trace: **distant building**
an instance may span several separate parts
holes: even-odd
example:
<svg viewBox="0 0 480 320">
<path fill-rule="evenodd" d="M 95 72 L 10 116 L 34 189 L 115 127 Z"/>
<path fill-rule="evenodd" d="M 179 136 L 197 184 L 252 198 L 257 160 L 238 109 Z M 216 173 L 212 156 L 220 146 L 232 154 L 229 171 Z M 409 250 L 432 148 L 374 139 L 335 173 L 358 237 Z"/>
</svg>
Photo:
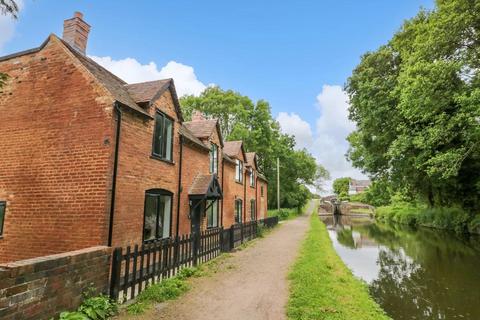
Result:
<svg viewBox="0 0 480 320">
<path fill-rule="evenodd" d="M 349 195 L 351 195 L 358 194 L 363 192 L 371 185 L 371 181 L 369 180 L 362 180 L 350 179 L 349 188 Z"/>
</svg>

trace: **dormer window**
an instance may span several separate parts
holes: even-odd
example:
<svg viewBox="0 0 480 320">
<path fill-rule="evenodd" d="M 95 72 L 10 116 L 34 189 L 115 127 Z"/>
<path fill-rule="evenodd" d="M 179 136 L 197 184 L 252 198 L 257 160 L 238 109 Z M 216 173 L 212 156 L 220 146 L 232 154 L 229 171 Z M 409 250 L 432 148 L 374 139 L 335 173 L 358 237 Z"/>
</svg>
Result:
<svg viewBox="0 0 480 320">
<path fill-rule="evenodd" d="M 236 182 L 243 183 L 243 163 L 241 160 L 237 159 L 236 160 L 236 167 L 235 178 Z"/>
<path fill-rule="evenodd" d="M 219 173 L 218 172 L 218 147 L 217 145 L 212 143 L 211 145 L 210 152 L 210 173 L 215 174 Z"/>
<path fill-rule="evenodd" d="M 152 152 L 153 156 L 167 161 L 172 161 L 173 155 L 172 149 L 173 143 L 173 120 L 171 119 L 161 112 L 157 110 L 155 117 L 155 125 L 153 141 L 153 148 Z"/>
</svg>

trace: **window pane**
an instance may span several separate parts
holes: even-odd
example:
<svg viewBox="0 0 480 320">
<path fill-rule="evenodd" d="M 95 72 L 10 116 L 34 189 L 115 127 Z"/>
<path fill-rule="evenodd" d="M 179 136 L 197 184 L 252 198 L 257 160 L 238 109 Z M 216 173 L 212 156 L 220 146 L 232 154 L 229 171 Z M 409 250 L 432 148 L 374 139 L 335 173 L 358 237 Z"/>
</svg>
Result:
<svg viewBox="0 0 480 320">
<path fill-rule="evenodd" d="M 165 146 L 164 150 L 165 150 L 164 154 L 162 155 L 165 159 L 170 160 L 172 160 L 172 146 L 173 140 L 172 142 L 173 128 L 173 122 L 169 119 L 165 118 Z"/>
<path fill-rule="evenodd" d="M 154 239 L 156 234 L 157 216 L 157 200 L 155 195 L 151 195 L 147 194 L 145 202 L 144 231 L 144 239 L 145 241 Z"/>
<path fill-rule="evenodd" d="M 162 144 L 161 146 L 163 131 L 163 119 L 164 117 L 160 114 L 157 113 L 156 116 L 154 133 L 153 154 L 158 155 L 160 156 L 162 152 Z"/>
<path fill-rule="evenodd" d="M 218 147 L 214 144 L 211 145 L 210 154 L 210 173 L 217 173 L 217 168 L 218 164 L 217 161 L 218 151 Z"/>
<path fill-rule="evenodd" d="M 167 195 L 161 195 L 159 198 L 159 208 L 158 231 L 158 237 L 161 238 L 166 238 L 170 236 L 170 230 L 171 200 L 171 196 Z"/>
<path fill-rule="evenodd" d="M 213 222 L 212 225 L 213 227 L 217 227 L 218 225 L 218 201 L 216 201 L 213 206 L 212 210 L 213 220 L 212 218 Z"/>
<path fill-rule="evenodd" d="M 214 227 L 218 226 L 217 222 L 218 218 L 217 216 L 218 210 L 218 201 L 213 202 L 214 201 L 208 200 L 206 204 L 207 208 L 207 226 L 210 227 Z"/>
<path fill-rule="evenodd" d="M 3 233 L 3 228 L 5 215 L 6 207 L 6 202 L 0 202 L 0 235 L 4 234 Z"/>
<path fill-rule="evenodd" d="M 255 220 L 255 200 L 251 200 L 251 220 Z"/>
<path fill-rule="evenodd" d="M 213 145 L 214 149 L 213 156 L 213 173 L 217 173 L 218 171 L 218 147 L 215 145 Z"/>
</svg>

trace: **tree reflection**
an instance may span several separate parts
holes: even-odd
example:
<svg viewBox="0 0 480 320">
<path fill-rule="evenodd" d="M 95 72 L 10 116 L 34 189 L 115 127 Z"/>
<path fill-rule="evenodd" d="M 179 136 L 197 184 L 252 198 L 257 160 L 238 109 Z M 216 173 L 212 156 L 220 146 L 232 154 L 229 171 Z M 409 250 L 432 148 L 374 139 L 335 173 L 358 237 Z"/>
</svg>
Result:
<svg viewBox="0 0 480 320">
<path fill-rule="evenodd" d="M 336 229 L 336 236 L 339 243 L 347 247 L 362 250 L 361 246 L 355 245 L 356 233 L 360 233 L 362 239 L 368 239 L 375 242 L 379 248 L 377 260 L 380 269 L 377 278 L 370 283 L 370 289 L 371 293 L 389 315 L 396 319 L 480 319 L 480 271 L 480 247 L 478 238 L 463 238 L 452 234 L 439 231 L 421 228 L 417 230 L 400 226 L 395 226 L 376 224 L 348 225 L 343 221 L 342 228 Z M 356 265 L 350 265 L 354 270 Z"/>
</svg>

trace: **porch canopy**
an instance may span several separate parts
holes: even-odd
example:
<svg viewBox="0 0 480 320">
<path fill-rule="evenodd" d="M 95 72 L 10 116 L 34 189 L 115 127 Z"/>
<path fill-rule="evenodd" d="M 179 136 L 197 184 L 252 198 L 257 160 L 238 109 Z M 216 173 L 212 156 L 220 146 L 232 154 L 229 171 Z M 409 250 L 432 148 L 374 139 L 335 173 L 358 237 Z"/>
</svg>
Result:
<svg viewBox="0 0 480 320">
<path fill-rule="evenodd" d="M 208 175 L 199 175 L 195 178 L 189 191 L 189 200 L 219 200 L 223 198 L 223 195 L 221 187 L 216 174 L 210 174 Z"/>
</svg>

